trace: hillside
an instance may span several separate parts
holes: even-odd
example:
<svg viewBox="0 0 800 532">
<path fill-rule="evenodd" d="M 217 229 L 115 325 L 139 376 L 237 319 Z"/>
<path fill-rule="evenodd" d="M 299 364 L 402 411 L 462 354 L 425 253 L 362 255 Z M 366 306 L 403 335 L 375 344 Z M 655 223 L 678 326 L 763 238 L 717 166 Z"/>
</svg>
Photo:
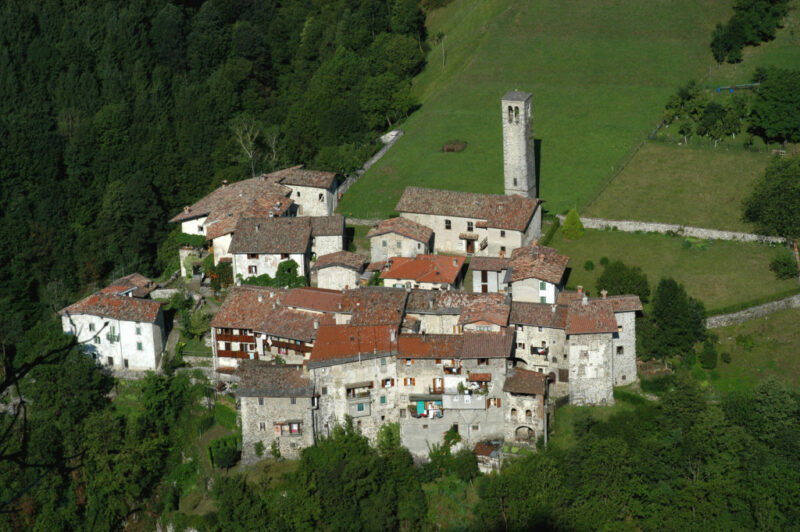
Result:
<svg viewBox="0 0 800 532">
<path fill-rule="evenodd" d="M 730 16 L 730 1 L 699 4 L 683 0 L 654 3 L 600 1 L 591 3 L 500 0 L 459 0 L 428 16 L 429 35 L 445 34 L 446 61 L 443 68 L 441 46 L 433 46 L 428 55 L 428 66 L 415 80 L 415 92 L 423 106 L 401 126 L 407 135 L 347 193 L 339 209 L 344 214 L 364 217 L 389 214 L 403 188 L 410 184 L 484 192 L 502 192 L 502 145 L 499 116 L 499 99 L 508 89 L 522 89 L 534 94 L 534 133 L 541 142 L 540 194 L 550 212 L 559 212 L 592 199 L 619 159 L 656 125 L 667 96 L 689 78 L 702 76 L 713 62 L 707 43 L 715 23 Z M 467 149 L 460 153 L 441 153 L 441 146 L 449 140 L 467 141 Z"/>
</svg>

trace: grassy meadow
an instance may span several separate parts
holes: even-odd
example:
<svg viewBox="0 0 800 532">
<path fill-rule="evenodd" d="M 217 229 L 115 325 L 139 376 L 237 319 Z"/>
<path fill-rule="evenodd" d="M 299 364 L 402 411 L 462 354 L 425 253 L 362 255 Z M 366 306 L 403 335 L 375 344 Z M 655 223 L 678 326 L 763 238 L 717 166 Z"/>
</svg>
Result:
<svg viewBox="0 0 800 532">
<path fill-rule="evenodd" d="M 688 240 L 692 245 L 687 249 L 684 238 L 648 233 L 625 233 L 617 231 L 586 230 L 583 237 L 574 241 L 565 240 L 559 230 L 549 245 L 570 257 L 568 287 L 573 288 L 582 284 L 592 295 L 596 294 L 596 280 L 603 270 L 599 260 L 604 256 L 613 261 L 619 259 L 629 265 L 641 267 L 646 274 L 653 292 L 661 277 L 672 277 L 685 286 L 689 294 L 705 303 L 707 311 L 789 291 L 798 286 L 796 280 L 777 280 L 767 266 L 777 252 L 777 248 L 767 245 L 714 240 L 710 245 L 707 241 Z M 594 269 L 589 272 L 583 266 L 587 260 L 593 261 Z"/>
<path fill-rule="evenodd" d="M 626 167 L 581 215 L 620 220 L 630 219 L 655 222 L 673 223 L 701 227 L 748 232 L 754 229 L 742 219 L 742 202 L 750 194 L 754 182 L 762 176 L 769 161 L 769 154 L 737 150 L 725 151 L 723 146 L 717 149 L 680 146 L 663 142 L 646 142 Z"/>
<path fill-rule="evenodd" d="M 406 134 L 345 196 L 338 211 L 356 217 L 388 216 L 405 186 L 414 185 L 492 193 L 502 193 L 502 145 L 500 97 L 511 88 L 532 92 L 534 100 L 534 137 L 541 140 L 540 193 L 550 213 L 585 204 L 595 195 L 621 157 L 656 125 L 668 95 L 679 85 L 706 73 L 713 61 L 708 44 L 714 24 L 731 16 L 730 0 L 697 3 L 686 0 L 670 0 L 659 2 L 476 0 L 458 0 L 430 14 L 428 24 L 430 34 L 445 33 L 446 62 L 442 68 L 442 49 L 436 45 L 429 51 L 427 68 L 416 78 L 414 90 L 422 105 L 402 126 Z M 451 140 L 467 141 L 467 149 L 458 153 L 442 153 L 441 146 Z"/>
</svg>

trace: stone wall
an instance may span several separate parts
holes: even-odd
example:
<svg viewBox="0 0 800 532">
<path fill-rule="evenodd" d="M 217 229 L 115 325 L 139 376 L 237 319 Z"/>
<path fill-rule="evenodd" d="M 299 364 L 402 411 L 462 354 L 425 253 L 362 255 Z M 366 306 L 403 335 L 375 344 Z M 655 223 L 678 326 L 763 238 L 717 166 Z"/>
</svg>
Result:
<svg viewBox="0 0 800 532">
<path fill-rule="evenodd" d="M 756 306 L 736 312 L 728 314 L 710 317 L 706 319 L 706 327 L 710 329 L 724 327 L 729 325 L 736 324 L 762 317 L 774 312 L 790 308 L 796 308 L 800 307 L 800 294 L 790 297 Z"/>
<path fill-rule="evenodd" d="M 360 179 L 360 177 L 370 169 L 376 162 L 382 158 L 385 154 L 404 134 L 403 130 L 398 130 L 388 132 L 379 139 L 385 144 L 380 150 L 364 163 L 364 164 L 355 174 L 350 176 L 341 184 L 337 190 L 339 200 L 348 189 Z"/>
<path fill-rule="evenodd" d="M 592 229 L 610 229 L 615 228 L 620 231 L 627 232 L 634 232 L 638 231 L 664 233 L 675 233 L 681 236 L 719 240 L 735 240 L 749 242 L 780 244 L 785 243 L 785 239 L 778 237 L 695 227 L 675 224 L 635 221 L 629 220 L 610 220 L 580 217 L 584 227 Z M 558 215 L 559 219 L 563 225 L 565 215 Z"/>
<path fill-rule="evenodd" d="M 611 347 L 611 334 L 583 334 L 579 335 L 571 335 L 569 339 L 569 387 L 570 403 L 577 405 L 597 405 L 614 404 L 613 391 L 613 371 Z"/>
</svg>

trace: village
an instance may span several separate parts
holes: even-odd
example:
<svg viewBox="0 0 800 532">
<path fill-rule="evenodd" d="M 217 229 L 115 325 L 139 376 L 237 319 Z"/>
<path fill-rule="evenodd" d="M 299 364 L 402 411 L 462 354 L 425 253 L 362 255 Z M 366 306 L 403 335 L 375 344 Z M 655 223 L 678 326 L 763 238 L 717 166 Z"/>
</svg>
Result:
<svg viewBox="0 0 800 532">
<path fill-rule="evenodd" d="M 505 195 L 479 194 L 408 186 L 396 206 L 399 216 L 379 221 L 368 231 L 369 257 L 347 250 L 346 218 L 335 213 L 341 181 L 336 173 L 294 167 L 223 185 L 171 218 L 184 234 L 204 238 L 205 245 L 180 248 L 181 278 L 192 280 L 201 259 L 212 256 L 214 265 L 230 266 L 233 282 L 210 323 L 211 373 L 217 390 L 231 392 L 237 398 L 244 464 L 258 461 L 257 447 L 276 449 L 280 456 L 293 458 L 348 417 L 360 432 L 373 440 L 384 423 L 399 423 L 402 444 L 420 461 L 449 430 L 458 433 L 464 445 L 475 451 L 483 469 L 497 467 L 498 450 L 506 443 L 532 449 L 546 438 L 556 404 L 607 405 L 614 403 L 613 388 L 637 382 L 636 317 L 643 309 L 638 296 L 566 290 L 570 258 L 538 242 L 542 235 L 542 202 L 538 197 L 531 94 L 513 90 L 501 98 Z M 152 280 L 133 273 L 60 311 L 64 331 L 77 336 L 87 354 L 111 370 L 140 371 L 159 370 L 168 349 L 163 304 L 150 297 L 157 288 Z M 281 264 L 290 264 L 307 285 L 291 288 L 243 283 L 247 278 L 278 275 Z"/>
</svg>

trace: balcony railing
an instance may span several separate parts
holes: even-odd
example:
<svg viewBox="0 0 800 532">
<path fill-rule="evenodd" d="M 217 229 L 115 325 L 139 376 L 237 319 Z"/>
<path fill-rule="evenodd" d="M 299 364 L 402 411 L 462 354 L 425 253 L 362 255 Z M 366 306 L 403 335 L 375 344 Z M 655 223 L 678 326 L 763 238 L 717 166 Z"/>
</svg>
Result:
<svg viewBox="0 0 800 532">
<path fill-rule="evenodd" d="M 105 338 L 111 343 L 119 342 L 120 338 L 119 334 L 107 333 Z"/>
</svg>

